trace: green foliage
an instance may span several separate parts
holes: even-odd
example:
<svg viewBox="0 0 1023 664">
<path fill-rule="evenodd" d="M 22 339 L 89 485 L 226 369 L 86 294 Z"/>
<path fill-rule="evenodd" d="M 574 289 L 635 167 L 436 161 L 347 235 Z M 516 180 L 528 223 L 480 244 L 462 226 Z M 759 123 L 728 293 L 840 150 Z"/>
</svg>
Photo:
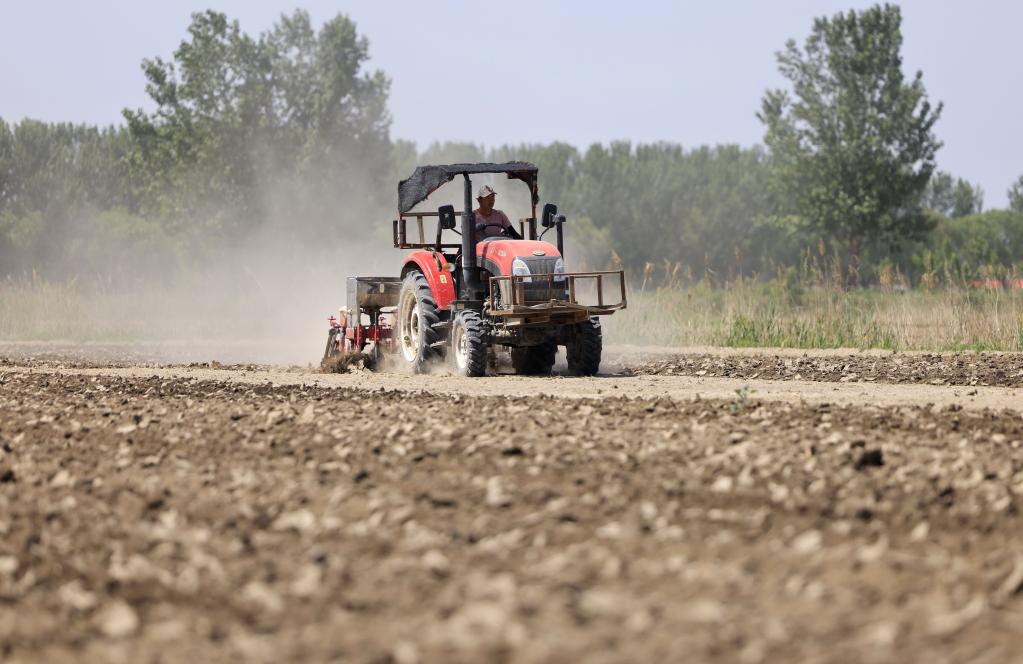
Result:
<svg viewBox="0 0 1023 664">
<path fill-rule="evenodd" d="M 731 415 L 736 415 L 742 412 L 748 407 L 750 393 L 756 391 L 750 389 L 748 385 L 742 387 L 734 390 L 736 396 L 729 405 L 729 411 Z"/>
<path fill-rule="evenodd" d="M 487 160 L 485 149 L 482 145 L 464 142 L 434 142 L 419 154 L 419 164 L 434 164 L 467 163 L 479 162 Z M 408 173 L 402 176 L 407 177 Z"/>
<path fill-rule="evenodd" d="M 629 307 L 606 320 L 604 332 L 607 343 L 647 344 L 681 346 L 720 345 L 738 347 L 839 348 L 877 348 L 891 350 L 1023 350 L 1023 290 L 986 291 L 955 287 L 898 291 L 873 288 L 842 290 L 804 280 L 799 303 L 785 297 L 782 279 L 766 281 L 744 281 L 725 288 L 709 288 L 704 285 L 630 293 Z"/>
<path fill-rule="evenodd" d="M 791 82 L 794 97 L 782 89 L 767 92 L 758 116 L 766 126 L 766 142 L 774 159 L 773 182 L 790 212 L 803 216 L 814 228 L 845 243 L 852 262 L 858 262 L 862 246 L 869 241 L 891 246 L 923 235 L 930 228 L 917 203 L 934 168 L 935 151 L 941 146 L 931 131 L 942 110 L 929 105 L 920 72 L 907 83 L 901 70 L 901 13 L 897 6 L 885 5 L 814 20 L 813 29 L 801 50 L 792 40 L 778 56 L 779 70 Z"/>
<path fill-rule="evenodd" d="M 539 189 L 540 196 L 545 201 L 555 201 L 568 203 L 580 170 L 580 154 L 577 148 L 566 143 L 556 141 L 547 145 L 533 144 L 526 144 L 514 146 L 502 146 L 489 153 L 488 158 L 496 162 L 515 160 L 528 161 L 537 165 L 541 174 Z"/>
<path fill-rule="evenodd" d="M 871 348 L 898 350 L 898 345 L 893 335 L 874 322 L 864 325 L 852 315 L 825 315 L 808 320 L 795 317 L 787 317 L 769 308 L 764 315 L 756 317 L 740 314 L 733 319 L 726 335 L 720 339 L 721 345 L 735 347 L 850 348 Z"/>
<path fill-rule="evenodd" d="M 954 219 L 943 219 L 937 224 L 933 233 L 915 251 L 914 262 L 920 272 L 933 271 L 943 273 L 947 271 L 952 278 L 958 280 L 967 280 L 985 277 L 1001 278 L 1007 276 L 1004 271 L 1014 266 L 1023 267 L 1023 213 L 1006 210 L 992 210 L 987 212 Z"/>
<path fill-rule="evenodd" d="M 98 210 L 132 206 L 130 177 L 125 158 L 130 148 L 130 138 L 125 130 L 66 124 L 45 124 L 31 119 L 12 125 L 0 121 L 0 273 L 7 274 L 37 271 L 59 277 L 79 268 L 81 256 L 76 252 L 75 243 L 91 232 L 90 220 Z"/>
<path fill-rule="evenodd" d="M 189 262 L 208 261 L 256 235 L 273 237 L 279 251 L 334 247 L 377 211 L 394 186 L 389 180 L 392 157 L 387 108 L 388 80 L 379 72 L 364 72 L 369 45 L 346 16 L 340 15 L 314 30 L 305 11 L 282 17 L 267 33 L 250 37 L 224 15 L 211 11 L 193 15 L 187 34 L 169 62 L 159 58 L 143 61 L 147 90 L 156 107 L 152 113 L 125 110 L 126 127 L 102 128 L 26 120 L 12 125 L 0 120 L 0 274 L 39 272 L 52 277 L 100 273 L 120 279 L 140 266 L 152 275 Z"/>
<path fill-rule="evenodd" d="M 687 152 L 679 145 L 661 143 L 632 146 L 625 142 L 591 146 L 582 157 L 578 177 L 567 198 L 572 210 L 591 219 L 596 227 L 606 229 L 625 264 L 638 266 L 646 262 L 678 261 L 700 274 L 707 265 L 722 266 L 734 264 L 737 254 L 763 258 L 748 243 L 757 220 L 770 214 L 774 206 L 766 193 L 767 171 L 763 152 L 759 148 L 745 149 L 735 146 L 702 147 Z M 753 263 L 751 270 L 764 267 Z"/>
<path fill-rule="evenodd" d="M 805 280 L 833 285 L 851 272 L 870 278 L 897 273 L 932 284 L 1018 274 L 1023 248 L 1023 176 L 1008 193 L 1014 212 L 983 212 L 981 188 L 944 172 L 931 175 L 937 142 L 930 131 L 941 110 L 928 105 L 920 74 L 908 81 L 901 75 L 899 10 L 886 6 L 818 20 L 802 50 L 791 42 L 778 60 L 794 89 L 766 93 L 762 110 L 769 150 L 726 145 L 687 148 L 673 143 L 635 144 L 622 141 L 579 148 L 563 143 L 486 146 L 467 142 L 434 143 L 420 150 L 411 141 L 389 140 L 388 81 L 381 72 L 367 71 L 368 43 L 343 14 L 316 28 L 304 11 L 286 15 L 261 35 L 246 34 L 238 23 L 213 10 L 193 15 L 186 36 L 168 61 L 157 57 L 142 64 L 154 111 L 125 110 L 125 128 L 0 121 L 0 276 L 38 273 L 45 278 L 89 277 L 126 281 L 141 273 L 163 275 L 208 264 L 257 236 L 285 263 L 289 252 L 306 260 L 312 251 L 353 251 L 352 244 L 388 246 L 396 183 L 420 164 L 523 159 L 539 165 L 541 202 L 556 202 L 567 217 L 567 251 L 574 267 L 624 265 L 636 283 L 652 288 L 681 283 L 714 286 L 777 278 L 785 305 L 799 306 L 809 297 Z M 516 185 L 500 184 L 502 206 L 525 217 Z M 863 268 L 851 271 L 842 251 Z"/>
<path fill-rule="evenodd" d="M 1009 206 L 1011 210 L 1018 212 L 1023 213 L 1023 175 L 1021 175 L 1012 185 L 1008 191 Z"/>
<path fill-rule="evenodd" d="M 175 50 L 173 63 L 157 58 L 143 62 L 148 92 L 157 107 L 154 112 L 126 111 L 125 115 L 134 143 L 132 163 L 142 174 L 139 191 L 143 211 L 174 224 L 188 224 L 187 232 L 206 238 L 232 239 L 271 223 L 288 231 L 288 238 L 317 244 L 327 237 L 339 238 L 346 223 L 338 223 L 339 209 L 350 225 L 375 207 L 390 169 L 389 117 L 385 106 L 389 83 L 381 72 L 363 73 L 369 45 L 346 16 L 339 15 L 314 31 L 306 11 L 284 16 L 266 34 L 250 37 L 223 14 L 209 11 L 193 15 L 188 38 Z"/>
<path fill-rule="evenodd" d="M 922 203 L 924 207 L 931 209 L 947 217 L 956 218 L 977 214 L 983 211 L 983 191 L 979 185 L 973 185 L 961 178 L 954 178 L 949 173 L 938 171 L 933 174 L 925 190 Z"/>
</svg>

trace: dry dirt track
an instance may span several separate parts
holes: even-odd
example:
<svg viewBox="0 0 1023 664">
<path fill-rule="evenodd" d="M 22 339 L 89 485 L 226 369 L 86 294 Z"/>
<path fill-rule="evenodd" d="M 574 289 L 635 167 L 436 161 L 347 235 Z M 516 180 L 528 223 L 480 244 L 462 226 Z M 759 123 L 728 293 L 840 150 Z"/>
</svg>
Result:
<svg viewBox="0 0 1023 664">
<path fill-rule="evenodd" d="M 1002 387 L 740 380 L 703 376 L 620 376 L 591 379 L 492 378 L 469 383 L 446 376 L 322 375 L 304 371 L 163 367 L 82 367 L 18 359 L 0 363 L 0 658 L 12 661 L 554 661 L 1011 661 L 1023 648 L 1023 448 L 1023 389 Z"/>
</svg>

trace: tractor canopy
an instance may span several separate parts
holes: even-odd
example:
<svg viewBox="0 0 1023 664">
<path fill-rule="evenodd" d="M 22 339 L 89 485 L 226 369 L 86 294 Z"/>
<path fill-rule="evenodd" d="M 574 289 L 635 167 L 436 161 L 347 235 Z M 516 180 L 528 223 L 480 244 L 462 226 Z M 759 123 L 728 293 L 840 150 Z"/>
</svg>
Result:
<svg viewBox="0 0 1023 664">
<path fill-rule="evenodd" d="M 399 213 L 403 214 L 409 211 L 416 205 L 424 200 L 441 186 L 460 174 L 493 173 L 506 173 L 509 179 L 518 179 L 526 183 L 530 190 L 532 206 L 535 206 L 539 201 L 537 182 L 538 167 L 530 163 L 519 161 L 500 163 L 468 163 L 445 165 L 430 165 L 417 167 L 410 177 L 401 181 L 398 186 Z"/>
</svg>

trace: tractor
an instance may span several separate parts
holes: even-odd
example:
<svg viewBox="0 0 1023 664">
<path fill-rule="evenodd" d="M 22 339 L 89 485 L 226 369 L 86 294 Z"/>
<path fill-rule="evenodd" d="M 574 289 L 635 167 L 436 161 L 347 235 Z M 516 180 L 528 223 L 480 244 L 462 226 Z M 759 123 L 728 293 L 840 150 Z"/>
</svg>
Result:
<svg viewBox="0 0 1023 664">
<path fill-rule="evenodd" d="M 510 162 L 421 166 L 398 185 L 398 216 L 392 221 L 393 246 L 407 251 L 398 277 L 348 277 L 346 306 L 331 318 L 324 360 L 356 352 L 376 365 L 397 363 L 417 374 L 445 361 L 454 373 L 464 376 L 483 376 L 496 369 L 498 349 L 509 356 L 516 374 L 551 375 L 559 345 L 565 347 L 569 373 L 576 375 L 596 375 L 603 351 L 600 318 L 626 306 L 625 278 L 623 271 L 567 272 L 564 260 L 564 217 L 553 203 L 544 205 L 537 230 L 538 168 L 529 162 Z M 519 220 L 519 232 L 502 231 L 502 235 L 478 238 L 482 232 L 473 209 L 473 175 L 504 174 L 510 180 L 519 180 L 528 187 L 530 217 Z M 457 212 L 452 205 L 443 205 L 434 211 L 412 211 L 436 190 L 460 176 L 464 188 L 463 209 Z M 435 232 L 428 235 L 427 220 L 436 219 Z M 542 239 L 553 230 L 556 243 Z"/>
</svg>

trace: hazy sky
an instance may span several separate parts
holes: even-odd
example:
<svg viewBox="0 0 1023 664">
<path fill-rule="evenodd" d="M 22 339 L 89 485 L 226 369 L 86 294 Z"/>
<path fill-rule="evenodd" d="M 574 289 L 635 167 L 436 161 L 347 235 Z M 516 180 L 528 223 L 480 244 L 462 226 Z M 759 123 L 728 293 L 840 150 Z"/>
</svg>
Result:
<svg viewBox="0 0 1023 664">
<path fill-rule="evenodd" d="M 422 146 L 434 140 L 469 140 L 488 145 L 563 140 L 583 147 L 598 140 L 677 141 L 689 147 L 723 141 L 748 145 L 762 141 L 762 127 L 755 117 L 764 89 L 782 84 L 773 56 L 788 38 L 804 39 L 814 17 L 871 3 L 847 1 L 595 2 L 518 1 L 504 2 L 414 2 L 297 0 L 297 4 L 251 0 L 158 2 L 133 0 L 51 1 L 0 0 L 0 116 L 9 121 L 30 117 L 52 121 L 119 123 L 122 107 L 148 107 L 139 65 L 143 57 L 169 56 L 186 33 L 190 13 L 212 7 L 240 20 L 243 30 L 255 34 L 268 28 L 283 13 L 304 6 L 317 24 L 341 11 L 350 15 L 370 41 L 372 64 L 391 78 L 392 136 L 414 140 Z M 1023 172 L 1023 41 L 1018 36 L 1023 20 L 1023 3 L 1017 0 L 959 3 L 916 0 L 903 3 L 904 63 L 907 71 L 922 70 L 931 99 L 945 102 L 945 112 L 935 130 L 946 145 L 939 153 L 939 167 L 982 185 L 987 207 L 1005 206 L 1007 186 Z"/>
</svg>

